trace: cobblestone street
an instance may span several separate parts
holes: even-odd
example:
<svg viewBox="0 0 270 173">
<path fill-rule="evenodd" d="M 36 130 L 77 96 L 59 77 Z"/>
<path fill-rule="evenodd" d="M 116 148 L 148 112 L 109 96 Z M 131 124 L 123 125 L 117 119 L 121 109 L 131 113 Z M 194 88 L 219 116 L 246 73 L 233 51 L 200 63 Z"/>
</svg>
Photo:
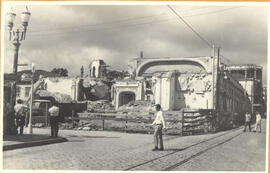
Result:
<svg viewBox="0 0 270 173">
<path fill-rule="evenodd" d="M 115 132 L 97 131 L 78 131 L 64 130 L 60 131 L 60 135 L 67 138 L 68 142 L 13 150 L 3 152 L 3 165 L 4 169 L 39 169 L 44 170 L 48 169 L 79 170 L 181 170 L 204 171 L 212 171 L 221 170 L 226 171 L 230 170 L 247 171 L 265 171 L 265 152 L 266 142 L 265 125 L 266 121 L 263 120 L 263 133 L 253 133 L 251 132 L 243 133 L 243 128 L 240 128 L 213 134 L 180 137 L 182 136 L 164 136 L 165 151 L 160 151 L 154 152 L 150 150 L 153 148 L 153 139 L 152 135 L 142 134 L 132 134 Z M 44 134 L 49 133 L 49 129 L 34 129 L 34 133 Z"/>
</svg>

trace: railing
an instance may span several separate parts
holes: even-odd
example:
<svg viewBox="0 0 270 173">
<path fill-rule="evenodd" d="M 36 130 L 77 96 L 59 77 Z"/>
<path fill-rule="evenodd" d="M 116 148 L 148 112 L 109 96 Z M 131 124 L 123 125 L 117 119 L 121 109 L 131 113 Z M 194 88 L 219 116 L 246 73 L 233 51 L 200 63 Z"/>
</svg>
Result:
<svg viewBox="0 0 270 173">
<path fill-rule="evenodd" d="M 212 130 L 213 122 L 212 116 L 213 114 L 212 110 L 204 110 L 203 112 L 198 110 L 199 111 L 184 111 L 183 114 L 183 119 L 182 124 L 183 122 L 182 129 L 182 135 L 190 135 L 207 133 Z"/>
</svg>

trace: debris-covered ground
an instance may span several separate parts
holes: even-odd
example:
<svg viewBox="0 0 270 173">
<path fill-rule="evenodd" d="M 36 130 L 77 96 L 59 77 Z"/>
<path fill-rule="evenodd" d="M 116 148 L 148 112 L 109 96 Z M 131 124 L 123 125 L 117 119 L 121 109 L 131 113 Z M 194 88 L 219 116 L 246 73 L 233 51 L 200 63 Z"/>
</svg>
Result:
<svg viewBox="0 0 270 173">
<path fill-rule="evenodd" d="M 73 124 L 70 122 L 62 123 L 60 128 L 67 129 L 84 130 L 88 131 L 95 130 L 106 130 L 121 131 L 139 133 L 152 133 L 153 131 L 152 123 L 155 117 L 154 104 L 150 102 L 145 101 L 141 101 L 131 102 L 126 105 L 121 106 L 118 111 L 115 111 L 114 106 L 109 101 L 103 100 L 98 101 L 88 101 L 87 111 L 82 113 L 78 113 L 78 117 L 84 118 L 78 121 L 74 121 Z M 181 134 L 182 122 L 180 122 L 181 118 L 181 113 L 178 111 L 164 111 L 164 117 L 166 121 L 166 126 L 168 127 L 167 134 Z"/>
</svg>

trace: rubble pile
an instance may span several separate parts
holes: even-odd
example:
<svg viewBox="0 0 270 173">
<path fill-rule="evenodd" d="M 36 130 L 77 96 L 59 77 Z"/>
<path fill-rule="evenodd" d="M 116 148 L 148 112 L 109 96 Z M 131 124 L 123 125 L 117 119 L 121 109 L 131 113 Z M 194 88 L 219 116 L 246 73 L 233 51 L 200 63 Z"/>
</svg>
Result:
<svg viewBox="0 0 270 173">
<path fill-rule="evenodd" d="M 92 101 L 104 99 L 109 99 L 110 91 L 110 87 L 106 81 L 103 81 L 99 79 L 86 78 L 83 82 L 83 86 L 84 90 L 87 100 L 92 100 Z"/>
<path fill-rule="evenodd" d="M 87 111 L 90 112 L 94 112 L 107 111 L 111 111 L 115 110 L 115 107 L 112 105 L 110 101 L 106 100 L 100 100 L 96 101 L 87 101 Z"/>
<path fill-rule="evenodd" d="M 143 117 L 150 116 L 148 115 L 155 111 L 154 108 L 154 103 L 146 101 L 132 101 L 127 104 L 120 107 L 119 107 L 118 111 L 123 112 L 127 112 L 128 114 L 129 115 L 137 117 Z"/>
</svg>

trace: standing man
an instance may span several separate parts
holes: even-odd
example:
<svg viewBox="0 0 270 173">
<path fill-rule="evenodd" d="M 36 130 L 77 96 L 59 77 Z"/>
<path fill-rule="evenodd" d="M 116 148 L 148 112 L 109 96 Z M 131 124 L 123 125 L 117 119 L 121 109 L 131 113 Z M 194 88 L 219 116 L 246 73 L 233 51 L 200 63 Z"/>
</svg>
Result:
<svg viewBox="0 0 270 173">
<path fill-rule="evenodd" d="M 49 110 L 50 117 L 51 133 L 51 137 L 57 137 L 58 135 L 59 126 L 58 128 L 59 115 L 59 107 L 57 107 L 57 103 L 54 101 L 51 103 L 53 104 L 51 108 Z"/>
<path fill-rule="evenodd" d="M 25 116 L 26 112 L 27 114 L 28 108 L 27 106 L 22 104 L 23 102 L 20 98 L 19 100 L 18 98 L 17 103 L 14 107 L 15 113 L 15 123 L 17 130 L 19 126 L 19 134 L 22 135 L 23 135 L 23 131 L 25 124 L 25 120 L 26 114 Z"/>
<path fill-rule="evenodd" d="M 261 134 L 261 116 L 259 112 L 258 111 L 254 112 L 256 113 L 256 122 L 254 132 L 256 132 L 259 125 L 260 128 L 260 131 L 259 131 Z"/>
<path fill-rule="evenodd" d="M 155 120 L 153 120 L 155 121 L 151 124 L 154 125 L 154 142 L 155 148 L 151 150 L 153 151 L 162 150 L 160 151 L 164 150 L 162 135 L 162 129 L 165 128 L 166 128 L 165 125 L 164 117 L 163 116 L 163 112 L 161 110 L 161 106 L 158 104 L 156 104 L 155 107 L 156 111 L 157 111 Z M 160 147 L 159 149 L 158 147 L 158 142 Z"/>
<path fill-rule="evenodd" d="M 249 128 L 250 133 L 251 131 L 251 114 L 247 111 L 245 115 L 245 122 L 244 133 L 246 130 L 246 126 L 250 127 Z"/>
</svg>

